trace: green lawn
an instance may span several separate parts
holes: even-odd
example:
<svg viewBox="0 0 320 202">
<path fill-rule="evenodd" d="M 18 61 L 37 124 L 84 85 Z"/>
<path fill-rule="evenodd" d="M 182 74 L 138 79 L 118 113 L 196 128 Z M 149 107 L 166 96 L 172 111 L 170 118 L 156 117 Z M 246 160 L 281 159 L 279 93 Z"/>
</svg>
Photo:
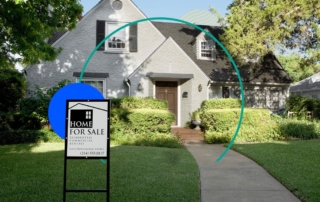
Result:
<svg viewBox="0 0 320 202">
<path fill-rule="evenodd" d="M 200 201 L 199 178 L 198 167 L 194 159 L 186 149 L 182 148 L 177 149 L 149 147 L 121 146 L 111 147 L 110 158 L 111 162 L 110 185 L 110 195 L 111 201 L 193 201 Z M 63 183 L 64 143 L 46 143 L 44 144 L 24 144 L 18 145 L 0 146 L 0 166 L 1 170 L 0 181 L 1 186 L 0 193 L 0 201 L 12 202 L 19 201 L 62 201 Z M 106 165 L 97 160 L 68 160 L 68 178 L 67 187 L 70 189 L 105 189 Z M 67 193 L 67 201 L 92 201 L 97 202 L 106 200 L 105 194 L 101 193 Z"/>
<path fill-rule="evenodd" d="M 295 141 L 271 143 L 255 144 L 233 145 L 231 148 L 249 157 L 266 169 L 266 170 L 303 201 L 314 202 L 320 202 L 320 140 L 299 140 Z"/>
</svg>

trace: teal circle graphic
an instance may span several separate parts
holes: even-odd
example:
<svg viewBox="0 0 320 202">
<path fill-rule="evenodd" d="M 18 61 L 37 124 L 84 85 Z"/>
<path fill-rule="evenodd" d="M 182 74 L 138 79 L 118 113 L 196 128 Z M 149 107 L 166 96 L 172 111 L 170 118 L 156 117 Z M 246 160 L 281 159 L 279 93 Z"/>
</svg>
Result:
<svg viewBox="0 0 320 202">
<path fill-rule="evenodd" d="M 227 50 L 221 43 L 220 41 L 215 38 L 212 34 L 198 26 L 189 22 L 182 20 L 174 18 L 164 17 L 154 17 L 150 18 L 147 18 L 134 21 L 120 27 L 111 33 L 102 40 L 95 48 L 91 53 L 85 63 L 83 67 L 79 78 L 79 82 L 81 82 L 84 73 L 86 69 L 88 64 L 95 53 L 100 46 L 108 39 L 113 35 L 123 29 L 132 25 L 134 25 L 142 22 L 156 20 L 162 20 L 179 22 L 185 24 L 186 24 L 199 30 L 204 33 L 216 42 L 223 50 L 226 54 L 230 60 L 236 72 L 238 80 L 239 80 L 241 95 L 241 108 L 240 115 L 237 127 L 233 137 L 230 142 L 228 146 L 224 151 L 218 158 L 216 161 L 217 162 L 221 161 L 233 144 L 239 132 L 241 125 L 243 117 L 244 109 L 244 91 L 242 82 L 239 71 L 235 62 L 230 54 Z M 106 162 L 102 159 L 100 160 L 104 163 Z"/>
</svg>

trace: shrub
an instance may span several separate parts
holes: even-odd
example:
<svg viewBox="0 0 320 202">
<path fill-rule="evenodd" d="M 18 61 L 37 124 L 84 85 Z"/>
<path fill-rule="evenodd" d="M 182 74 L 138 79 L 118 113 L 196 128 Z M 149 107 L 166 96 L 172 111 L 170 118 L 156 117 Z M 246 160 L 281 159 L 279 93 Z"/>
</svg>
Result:
<svg viewBox="0 0 320 202">
<path fill-rule="evenodd" d="M 0 112 L 0 131 L 3 131 L 12 130 L 12 129 L 14 122 L 15 118 L 14 120 L 14 112 Z"/>
<path fill-rule="evenodd" d="M 231 134 L 215 132 L 208 132 L 206 133 L 204 138 L 206 142 L 212 144 L 229 143 L 231 140 L 232 139 Z"/>
<path fill-rule="evenodd" d="M 140 109 L 131 109 L 131 110 L 119 108 L 117 109 L 112 109 L 111 112 L 111 129 L 110 129 L 112 133 L 116 132 L 120 132 L 127 133 L 125 132 L 141 133 L 150 132 L 169 133 L 171 129 L 171 124 L 174 119 L 174 115 L 167 110 L 162 110 Z"/>
<path fill-rule="evenodd" d="M 113 98 L 109 101 L 111 101 L 111 108 L 120 108 L 120 106 L 122 98 Z"/>
<path fill-rule="evenodd" d="M 160 110 L 140 109 L 131 110 L 131 112 L 133 112 L 128 114 L 128 118 L 131 124 L 132 130 L 137 133 L 150 132 L 169 133 L 171 130 L 171 125 L 174 120 L 174 115 L 167 110 Z"/>
<path fill-rule="evenodd" d="M 0 134 L 0 143 L 1 145 L 8 144 L 30 143 L 47 142 L 63 142 L 63 140 L 53 132 L 47 129 L 44 129 L 40 130 L 21 130 L 5 131 L 1 131 Z"/>
<path fill-rule="evenodd" d="M 237 108 L 241 108 L 241 100 L 237 99 L 227 98 L 223 99 L 216 99 L 206 100 L 201 103 L 201 109 L 202 111 L 214 109 L 226 109 Z"/>
<path fill-rule="evenodd" d="M 2 112 L 15 111 L 17 105 L 19 100 L 23 98 L 25 95 L 26 86 L 26 82 L 24 76 L 16 70 L 14 69 L 4 69 L 0 68 L 0 95 L 1 99 L 0 104 L 0 111 Z"/>
<path fill-rule="evenodd" d="M 111 116 L 110 125 L 111 139 L 115 144 L 126 145 L 148 146 L 169 147 L 181 147 L 181 144 L 178 138 L 171 134 L 171 125 L 174 119 L 174 115 L 167 110 L 167 102 L 150 98 L 125 97 L 123 98 L 119 98 L 111 99 Z"/>
<path fill-rule="evenodd" d="M 319 138 L 320 136 L 320 122 L 318 121 L 296 120 L 298 119 L 281 119 L 275 118 L 276 123 L 277 121 L 279 134 L 284 137 L 293 137 L 303 139 L 312 139 Z"/>
<path fill-rule="evenodd" d="M 29 92 L 30 96 L 31 97 L 23 99 L 20 103 L 20 110 L 21 110 L 23 114 L 32 114 L 32 113 L 36 116 L 41 119 L 42 122 L 48 122 L 48 109 L 51 99 L 58 90 L 66 85 L 71 82 L 68 80 L 62 80 L 56 85 L 50 88 L 41 88 L 38 86 L 36 86 L 36 90 L 34 91 Z"/>
<path fill-rule="evenodd" d="M 269 111 L 266 109 L 245 109 L 241 127 L 239 132 L 235 141 L 238 142 L 262 142 L 276 140 L 282 139 L 277 132 L 277 126 L 276 122 L 271 119 Z M 202 121 L 203 127 L 205 134 L 205 140 L 209 143 L 218 143 L 229 142 L 233 136 L 236 131 L 238 124 L 240 116 L 240 109 L 218 109 L 214 110 L 210 110 L 206 111 L 202 114 Z"/>
<path fill-rule="evenodd" d="M 175 136 L 169 133 L 133 133 L 127 132 L 129 133 L 115 133 L 111 134 L 111 139 L 113 144 L 120 145 L 146 146 L 164 147 L 173 148 L 178 148 L 182 147 L 182 145 L 179 139 Z"/>
<path fill-rule="evenodd" d="M 113 99 L 112 100 L 111 102 L 115 104 L 113 105 L 116 107 L 127 109 L 143 109 L 141 108 L 150 109 L 159 109 L 166 110 L 168 109 L 167 102 L 162 100 L 155 99 L 151 97 L 142 98 L 134 97 L 125 97 L 121 98 Z"/>
<path fill-rule="evenodd" d="M 10 111 L 8 112 L 0 112 L 0 131 L 20 130 L 36 130 L 41 128 L 40 120 L 35 116 L 34 116 L 31 114 L 23 114 L 19 112 L 14 112 Z"/>
<path fill-rule="evenodd" d="M 128 109 L 116 108 L 111 108 L 110 117 L 110 133 L 114 133 L 121 132 L 125 133 L 126 132 L 131 131 L 131 124 L 128 118 L 129 113 L 130 113 Z"/>
<path fill-rule="evenodd" d="M 291 95 L 290 95 L 288 99 L 286 99 L 286 111 L 292 111 L 297 113 L 296 115 L 300 118 L 305 118 L 305 115 L 306 111 L 313 111 L 313 116 L 316 118 L 320 119 L 320 100 L 318 99 L 314 99 L 306 97 L 303 97 L 299 95 L 293 95 L 295 94 Z"/>
</svg>

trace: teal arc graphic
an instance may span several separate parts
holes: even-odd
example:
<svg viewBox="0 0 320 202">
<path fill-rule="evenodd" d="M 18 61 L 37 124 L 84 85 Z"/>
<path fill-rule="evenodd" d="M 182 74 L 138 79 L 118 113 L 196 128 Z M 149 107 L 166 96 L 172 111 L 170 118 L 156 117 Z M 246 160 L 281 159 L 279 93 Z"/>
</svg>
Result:
<svg viewBox="0 0 320 202">
<path fill-rule="evenodd" d="M 79 77 L 79 82 L 81 82 L 84 73 L 91 59 L 100 46 L 108 39 L 113 35 L 119 31 L 129 26 L 143 22 L 150 21 L 155 21 L 159 20 L 172 21 L 179 22 L 185 24 L 186 24 L 199 30 L 204 33 L 216 42 L 223 50 L 226 54 L 227 56 L 230 60 L 236 72 L 238 80 L 240 85 L 241 97 L 241 108 L 240 115 L 237 127 L 233 137 L 230 142 L 229 144 L 222 154 L 217 158 L 216 162 L 220 162 L 229 150 L 233 144 L 239 132 L 241 125 L 243 117 L 244 109 L 244 91 L 242 82 L 239 71 L 235 62 L 230 54 L 227 50 L 221 43 L 220 41 L 215 38 L 212 34 L 200 27 L 196 25 L 186 21 L 174 18 L 164 17 L 153 17 L 149 18 L 146 18 L 134 21 L 120 27 L 105 37 L 95 48 L 91 53 L 85 63 L 82 69 L 81 73 Z M 100 160 L 104 163 L 106 162 L 102 159 Z"/>
</svg>

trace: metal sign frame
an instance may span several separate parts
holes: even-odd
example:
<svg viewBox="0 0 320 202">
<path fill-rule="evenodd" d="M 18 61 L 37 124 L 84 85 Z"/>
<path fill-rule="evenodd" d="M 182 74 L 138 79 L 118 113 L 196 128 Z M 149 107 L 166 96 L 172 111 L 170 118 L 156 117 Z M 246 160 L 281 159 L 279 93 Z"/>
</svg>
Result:
<svg viewBox="0 0 320 202">
<path fill-rule="evenodd" d="M 67 100 L 66 103 L 66 115 L 65 136 L 65 145 L 64 166 L 64 172 L 63 193 L 63 201 L 65 202 L 66 200 L 66 193 L 71 192 L 94 192 L 98 193 L 105 192 L 107 195 L 107 201 L 110 201 L 110 191 L 109 193 L 110 187 L 110 116 L 111 102 L 108 98 L 104 100 Z M 107 126 L 107 130 L 106 155 L 104 156 L 69 156 L 67 155 L 68 149 L 68 141 L 69 117 L 71 117 L 69 113 L 69 103 L 72 102 L 76 102 L 87 103 L 82 105 L 89 107 L 94 108 L 96 107 L 90 106 L 90 102 L 107 102 L 108 109 L 104 109 L 104 111 L 107 111 L 107 121 L 106 119 Z M 93 190 L 77 189 L 72 189 L 74 190 L 67 189 L 67 183 L 66 185 L 67 177 L 67 160 L 70 160 L 69 159 L 73 160 L 80 159 L 87 159 L 91 160 L 96 159 L 105 159 L 106 161 L 106 189 Z"/>
</svg>

